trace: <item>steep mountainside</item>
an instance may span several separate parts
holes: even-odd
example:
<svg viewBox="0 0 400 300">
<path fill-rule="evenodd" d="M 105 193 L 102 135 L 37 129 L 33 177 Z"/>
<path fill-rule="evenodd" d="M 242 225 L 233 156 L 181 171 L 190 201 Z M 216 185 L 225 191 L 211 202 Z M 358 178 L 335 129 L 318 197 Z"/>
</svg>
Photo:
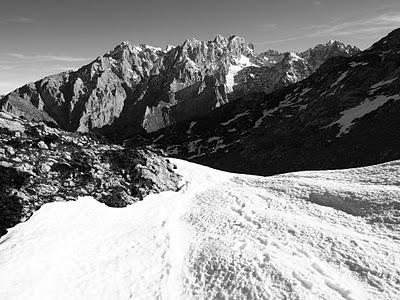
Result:
<svg viewBox="0 0 400 300">
<path fill-rule="evenodd" d="M 336 42 L 318 46 L 303 53 L 281 53 L 270 51 L 258 55 L 254 53 L 253 45 L 246 42 L 242 37 L 232 36 L 228 38 L 218 35 L 213 41 L 205 42 L 194 39 L 185 41 L 181 46 L 169 47 L 165 51 L 146 45 L 135 46 L 127 42 L 122 43 L 109 52 L 76 71 L 72 71 L 50 76 L 36 82 L 25 85 L 0 100 L 0 109 L 31 120 L 53 122 L 65 130 L 85 132 L 98 132 L 113 137 L 127 136 L 144 131 L 151 132 L 175 123 L 201 116 L 249 92 L 269 92 L 308 77 L 324 61 L 333 56 L 350 56 L 358 52 L 356 48 Z"/>
<path fill-rule="evenodd" d="M 341 168 L 373 164 L 400 158 L 400 100 L 400 29 L 394 31 L 368 49 L 350 58 L 340 57 L 333 58 L 321 66 L 313 75 L 301 82 L 268 95 L 263 93 L 247 95 L 212 112 L 205 117 L 176 125 L 157 132 L 139 137 L 127 142 L 134 144 L 138 143 L 153 144 L 167 150 L 169 154 L 225 170 L 266 175 L 298 170 L 313 169 Z"/>
</svg>

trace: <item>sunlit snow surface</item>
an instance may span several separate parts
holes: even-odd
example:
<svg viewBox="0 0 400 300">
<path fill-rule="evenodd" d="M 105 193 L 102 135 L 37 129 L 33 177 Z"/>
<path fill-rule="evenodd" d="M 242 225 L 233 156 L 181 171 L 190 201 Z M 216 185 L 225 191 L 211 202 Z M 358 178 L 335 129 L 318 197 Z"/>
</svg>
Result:
<svg viewBox="0 0 400 300">
<path fill-rule="evenodd" d="M 250 62 L 249 58 L 241 54 L 240 58 L 236 59 L 235 60 L 235 64 L 230 64 L 229 67 L 229 71 L 227 75 L 226 76 L 226 82 L 227 92 L 234 92 L 233 87 L 235 84 L 235 76 L 243 69 L 247 67 L 258 67 L 258 66 Z"/>
<path fill-rule="evenodd" d="M 75 202 L 46 204 L 29 221 L 18 225 L 0 239 L 0 299 L 400 299 L 400 244 L 399 221 L 400 181 L 400 161 L 370 167 L 340 171 L 303 172 L 272 177 L 259 177 L 226 173 L 179 160 L 174 160 L 183 176 L 181 191 L 148 196 L 144 201 L 125 208 L 110 208 L 90 198 L 82 198 Z"/>
</svg>

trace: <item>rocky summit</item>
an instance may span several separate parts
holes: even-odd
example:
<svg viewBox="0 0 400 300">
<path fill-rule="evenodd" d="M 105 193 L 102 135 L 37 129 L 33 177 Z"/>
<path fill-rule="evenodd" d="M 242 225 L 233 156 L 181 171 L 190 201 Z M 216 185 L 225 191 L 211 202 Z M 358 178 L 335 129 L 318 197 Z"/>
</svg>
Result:
<svg viewBox="0 0 400 300">
<path fill-rule="evenodd" d="M 331 42 L 300 53 L 281 53 L 271 50 L 257 55 L 252 44 L 237 36 L 224 37 L 219 34 L 214 40 L 206 42 L 194 39 L 190 39 L 177 46 L 170 46 L 165 50 L 145 45 L 135 46 L 128 42 L 123 42 L 112 50 L 76 71 L 70 71 L 47 77 L 36 82 L 28 84 L 5 96 L 0 102 L 1 109 L 29 120 L 50 122 L 56 124 L 65 130 L 72 131 L 100 133 L 112 138 L 120 138 L 143 132 L 152 132 L 170 125 L 202 116 L 219 107 L 249 93 L 260 92 L 269 93 L 277 89 L 301 81 L 310 75 L 324 62 L 333 56 L 350 56 L 359 52 L 359 49 L 336 42 Z"/>
<path fill-rule="evenodd" d="M 61 201 L 75 201 L 79 196 L 90 195 L 100 202 L 112 207 L 123 207 L 143 199 L 147 194 L 171 190 L 175 191 L 179 189 L 178 183 L 181 178 L 174 171 L 174 165 L 157 153 L 147 148 L 137 149 L 128 149 L 107 143 L 103 139 L 93 135 L 66 132 L 47 126 L 43 123 L 25 121 L 6 113 L 0 113 L 0 236 L 6 233 L 6 229 L 26 220 L 45 203 Z"/>
<path fill-rule="evenodd" d="M 235 101 L 217 109 L 203 117 L 178 124 L 151 134 L 143 135 L 126 142 L 131 145 L 140 144 L 151 144 L 166 150 L 171 155 L 233 172 L 248 173 L 266 175 L 310 169 L 348 168 L 374 164 L 400 158 L 399 120 L 400 102 L 400 29 L 397 29 L 368 49 L 351 57 L 334 57 L 323 64 L 307 79 L 269 94 L 264 93 L 248 94 Z M 315 51 L 323 53 L 320 46 Z M 311 50 L 307 52 L 312 57 Z"/>
</svg>

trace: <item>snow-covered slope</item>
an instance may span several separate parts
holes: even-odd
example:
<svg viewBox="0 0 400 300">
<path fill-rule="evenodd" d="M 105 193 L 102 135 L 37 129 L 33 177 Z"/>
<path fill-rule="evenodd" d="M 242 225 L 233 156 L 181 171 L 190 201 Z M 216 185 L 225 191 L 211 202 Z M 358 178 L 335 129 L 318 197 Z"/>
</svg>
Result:
<svg viewBox="0 0 400 300">
<path fill-rule="evenodd" d="M 400 161 L 365 168 L 333 171 L 303 172 L 271 177 L 260 177 L 227 173 L 175 159 L 178 172 L 184 175 L 180 192 L 167 192 L 149 196 L 143 201 L 125 208 L 110 208 L 90 198 L 81 198 L 75 202 L 45 204 L 28 222 L 14 226 L 0 241 L 0 299 L 375 299 L 400 299 L 400 234 L 399 229 Z"/>
</svg>

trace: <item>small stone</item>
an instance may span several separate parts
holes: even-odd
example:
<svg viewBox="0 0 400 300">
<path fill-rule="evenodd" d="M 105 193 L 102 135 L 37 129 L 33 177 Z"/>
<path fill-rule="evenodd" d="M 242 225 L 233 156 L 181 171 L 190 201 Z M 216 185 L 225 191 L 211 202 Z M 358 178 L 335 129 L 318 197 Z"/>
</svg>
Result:
<svg viewBox="0 0 400 300">
<path fill-rule="evenodd" d="M 8 162 L 4 161 L 0 161 L 0 166 L 8 168 L 13 166 L 12 165 L 12 164 Z"/>
<path fill-rule="evenodd" d="M 67 152 L 66 153 L 62 153 L 64 154 L 62 155 L 65 160 L 72 160 L 71 154 Z"/>
<path fill-rule="evenodd" d="M 22 159 L 18 157 L 14 157 L 13 159 L 12 157 L 12 161 L 16 163 L 21 163 L 22 161 Z"/>
<path fill-rule="evenodd" d="M 56 196 L 52 199 L 56 202 L 65 202 L 66 201 L 65 198 L 58 196 Z"/>
<path fill-rule="evenodd" d="M 44 163 L 40 165 L 39 169 L 41 173 L 46 173 L 50 172 L 51 168 L 51 166 L 49 165 L 50 164 Z"/>
<path fill-rule="evenodd" d="M 47 150 L 49 149 L 47 145 L 44 141 L 39 141 L 41 142 L 37 142 L 39 143 L 37 145 L 40 149 Z"/>
<path fill-rule="evenodd" d="M 35 173 L 33 172 L 34 166 L 28 163 L 24 163 L 16 167 L 17 170 L 24 172 L 30 173 L 30 174 L 35 176 Z"/>
<path fill-rule="evenodd" d="M 7 145 L 3 147 L 5 148 L 7 154 L 11 156 L 15 154 L 15 150 L 13 149 L 14 148 L 8 145 Z"/>
</svg>

